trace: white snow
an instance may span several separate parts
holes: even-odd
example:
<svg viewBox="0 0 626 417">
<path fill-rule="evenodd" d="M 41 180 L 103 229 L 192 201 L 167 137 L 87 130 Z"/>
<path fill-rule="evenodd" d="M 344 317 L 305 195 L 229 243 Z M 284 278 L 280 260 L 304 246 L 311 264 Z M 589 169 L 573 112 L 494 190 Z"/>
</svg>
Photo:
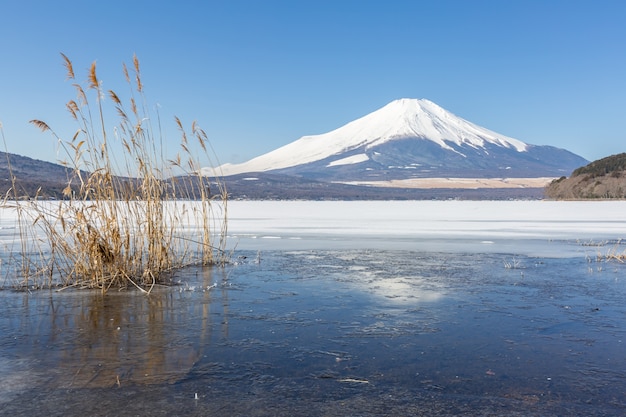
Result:
<svg viewBox="0 0 626 417">
<path fill-rule="evenodd" d="M 526 254 L 546 256 L 595 256 L 613 249 L 613 245 L 593 246 L 609 240 L 626 238 L 626 201 L 569 201 L 565 202 L 545 201 L 452 201 L 234 201 L 229 203 L 228 214 L 229 245 L 241 249 L 265 250 L 314 249 L 358 249 L 365 248 L 378 250 L 397 249 L 451 252 L 466 251 Z M 260 239 L 271 236 L 273 240 Z"/>
<path fill-rule="evenodd" d="M 615 246 L 615 242 L 626 237 L 626 201 L 448 201 L 228 201 L 228 230 L 227 245 L 229 249 L 245 250 L 356 249 L 388 250 L 397 249 L 430 252 L 461 252 L 519 254 L 547 256 L 594 256 L 616 250 L 620 253 L 626 251 L 625 245 Z M 16 227 L 17 216 L 15 210 L 0 208 L 0 242 L 6 248 L 19 248 L 20 231 Z M 193 235 L 198 220 L 190 216 L 183 232 Z M 215 222 L 215 230 L 221 230 L 219 217 Z M 187 202 L 190 208 L 194 202 Z"/>
<path fill-rule="evenodd" d="M 388 104 L 382 108 L 328 133 L 303 137 L 282 147 L 241 164 L 224 164 L 216 170 L 224 175 L 231 175 L 248 172 L 259 172 L 295 166 L 316 161 L 364 146 L 368 148 L 395 139 L 417 137 L 433 141 L 446 149 L 452 149 L 447 143 L 467 144 L 476 148 L 482 148 L 488 143 L 515 149 L 520 152 L 526 151 L 528 145 L 521 141 L 508 137 L 478 126 L 447 111 L 431 101 L 424 99 L 399 99 Z"/>
<path fill-rule="evenodd" d="M 344 165 L 347 165 L 359 163 L 369 160 L 369 157 L 365 154 L 364 153 L 360 154 L 354 155 L 337 160 L 333 161 L 326 166 L 328 167 Z"/>
</svg>

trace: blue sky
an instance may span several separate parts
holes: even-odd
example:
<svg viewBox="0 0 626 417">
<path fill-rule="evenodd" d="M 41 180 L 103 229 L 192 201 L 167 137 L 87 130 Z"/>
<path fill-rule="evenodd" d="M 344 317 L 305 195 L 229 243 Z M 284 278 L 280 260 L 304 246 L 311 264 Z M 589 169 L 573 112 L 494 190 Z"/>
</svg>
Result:
<svg viewBox="0 0 626 417">
<path fill-rule="evenodd" d="M 209 136 L 220 162 L 243 162 L 307 135 L 324 133 L 375 110 L 398 98 L 427 98 L 463 118 L 500 133 L 532 144 L 560 146 L 591 160 L 626 151 L 626 2 L 621 0 L 495 0 L 385 1 L 327 0 L 123 1 L 20 1 L 0 0 L 0 116 L 8 151 L 46 160 L 57 160 L 55 141 L 27 123 L 32 118 L 42 119 L 64 138 L 70 138 L 76 129 L 64 105 L 76 96 L 66 77 L 59 52 L 70 57 L 81 82 L 94 60 L 104 88 L 126 92 L 120 64 L 130 63 L 135 52 L 140 59 L 148 103 L 159 106 L 167 148 L 175 153 L 179 139 L 172 117 L 179 116 L 187 126 L 196 119 Z"/>
</svg>

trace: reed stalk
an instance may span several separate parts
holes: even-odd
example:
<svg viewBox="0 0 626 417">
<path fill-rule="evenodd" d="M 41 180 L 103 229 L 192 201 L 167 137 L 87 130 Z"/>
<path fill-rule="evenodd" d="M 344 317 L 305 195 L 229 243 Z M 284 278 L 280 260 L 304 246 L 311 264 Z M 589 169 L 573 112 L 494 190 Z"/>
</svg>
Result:
<svg viewBox="0 0 626 417">
<path fill-rule="evenodd" d="M 64 66 L 77 96 L 65 105 L 79 128 L 70 140 L 63 139 L 43 120 L 31 120 L 32 124 L 55 138 L 64 157 L 59 162 L 67 168 L 68 178 L 63 201 L 41 201 L 35 196 L 22 200 L 14 181 L 13 193 L 5 198 L 5 206 L 10 205 L 17 211 L 21 245 L 20 255 L 15 256 L 22 278 L 21 285 L 27 287 L 58 286 L 72 286 L 104 289 L 132 286 L 149 292 L 155 284 L 166 282 L 172 271 L 194 264 L 213 265 L 225 262 L 227 194 L 224 184 L 215 177 L 212 181 L 203 175 L 198 154 L 211 162 L 211 150 L 206 133 L 193 122 L 190 135 L 197 140 L 195 146 L 189 145 L 187 133 L 178 117 L 175 122 L 180 133 L 180 151 L 175 157 L 166 160 L 159 114 L 153 117 L 146 104 L 139 62 L 135 55 L 131 69 L 123 66 L 124 77 L 130 88 L 130 95 L 124 102 L 115 91 L 103 91 L 95 63 L 90 66 L 84 86 L 76 81 L 72 61 L 62 54 Z M 112 123 L 108 120 L 111 110 L 105 107 L 106 103 L 112 103 L 116 121 Z"/>
</svg>

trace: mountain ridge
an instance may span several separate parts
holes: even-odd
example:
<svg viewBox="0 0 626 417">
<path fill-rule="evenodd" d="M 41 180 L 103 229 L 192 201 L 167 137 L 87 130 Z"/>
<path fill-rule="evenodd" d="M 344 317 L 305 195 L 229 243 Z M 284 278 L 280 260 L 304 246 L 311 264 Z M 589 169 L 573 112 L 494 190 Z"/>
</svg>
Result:
<svg viewBox="0 0 626 417">
<path fill-rule="evenodd" d="M 540 199 L 543 195 L 543 187 L 535 187 L 529 186 L 515 187 L 502 183 L 502 187 L 464 187 L 460 184 L 455 184 L 454 179 L 449 179 L 443 187 L 394 187 L 393 183 L 382 187 L 368 185 L 364 186 L 318 181 L 290 175 L 266 173 L 260 173 L 253 176 L 242 174 L 219 179 L 225 185 L 230 199 L 260 200 L 275 199 L 286 200 L 296 199 L 311 200 L 413 200 L 436 199 L 440 200 L 455 199 L 484 200 L 519 199 Z M 0 193 L 9 199 L 30 199 L 36 197 L 40 199 L 66 199 L 63 192 L 68 184 L 68 179 L 71 175 L 70 170 L 62 165 L 15 154 L 0 152 Z M 10 179 L 15 177 L 15 183 Z"/>
<path fill-rule="evenodd" d="M 63 198 L 63 190 L 66 186 L 71 170 L 59 164 L 31 158 L 26 156 L 0 151 L 0 191 L 3 196 L 23 198 L 38 196 L 42 198 Z"/>
<path fill-rule="evenodd" d="M 538 198 L 551 179 L 561 177 L 588 163 L 585 159 L 566 150 L 548 146 L 533 145 L 502 135 L 458 117 L 429 100 L 398 99 L 371 113 L 324 134 L 307 136 L 242 164 L 226 164 L 216 168 L 202 168 L 207 181 L 216 177 L 225 184 L 233 198 L 286 198 L 337 199 L 454 198 L 461 195 L 472 198 Z M 10 155 L 13 175 L 18 178 L 17 197 L 63 198 L 63 190 L 67 184 L 68 173 L 65 167 L 8 153 L 0 162 L 0 172 L 5 179 L 4 194 L 11 188 L 10 174 L 6 161 Z M 122 180 L 132 185 L 133 179 Z M 546 180 L 543 186 L 536 180 Z"/>
<path fill-rule="evenodd" d="M 330 181 L 352 181 L 364 178 L 384 180 L 439 176 L 474 177 L 537 177 L 548 176 L 559 177 L 589 161 L 568 151 L 554 147 L 533 145 L 495 132 L 477 125 L 451 113 L 428 99 L 397 99 L 379 109 L 329 132 L 317 135 L 308 135 L 281 147 L 240 164 L 223 164 L 215 171 L 226 176 L 250 172 L 272 172 Z"/>
</svg>

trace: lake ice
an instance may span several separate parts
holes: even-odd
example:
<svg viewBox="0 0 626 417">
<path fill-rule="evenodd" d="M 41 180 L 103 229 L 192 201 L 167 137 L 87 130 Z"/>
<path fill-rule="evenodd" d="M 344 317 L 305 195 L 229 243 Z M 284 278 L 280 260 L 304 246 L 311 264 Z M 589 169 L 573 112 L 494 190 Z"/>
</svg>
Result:
<svg viewBox="0 0 626 417">
<path fill-rule="evenodd" d="M 176 273 L 177 286 L 157 288 L 149 297 L 135 291 L 20 291 L 2 290 L 3 313 L 0 317 L 0 415 L 118 415 L 249 415 L 443 415 L 540 416 L 553 415 L 618 416 L 626 414 L 626 304 L 625 264 L 605 259 L 608 253 L 625 253 L 626 202 L 470 201 L 328 202 L 288 201 L 232 201 L 228 205 L 229 246 L 233 261 L 223 268 L 190 268 Z M 11 213 L 0 213 L 1 239 L 11 240 Z"/>
<path fill-rule="evenodd" d="M 397 249 L 452 252 L 511 252 L 517 254 L 535 254 L 555 256 L 574 256 L 587 251 L 578 246 L 551 244 L 555 241 L 598 243 L 626 238 L 626 202 L 494 201 L 348 201 L 326 202 L 296 201 L 235 201 L 228 204 L 230 244 L 243 249 L 323 249 L 346 248 Z"/>
</svg>

